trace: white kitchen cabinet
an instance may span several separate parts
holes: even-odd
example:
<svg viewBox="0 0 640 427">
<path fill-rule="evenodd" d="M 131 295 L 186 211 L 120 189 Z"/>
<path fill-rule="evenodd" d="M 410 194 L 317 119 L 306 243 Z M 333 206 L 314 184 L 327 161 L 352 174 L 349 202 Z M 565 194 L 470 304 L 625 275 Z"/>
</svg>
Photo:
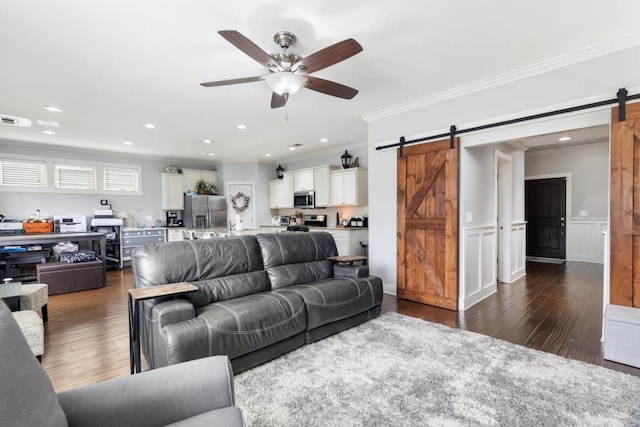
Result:
<svg viewBox="0 0 640 427">
<path fill-rule="evenodd" d="M 184 204 L 183 181 L 183 177 L 181 174 L 161 173 L 161 186 L 162 190 L 161 205 L 161 210 L 184 210 Z"/>
<path fill-rule="evenodd" d="M 333 236 L 338 252 L 338 256 L 361 255 L 361 249 L 360 242 L 368 240 L 368 229 L 364 228 L 346 228 L 342 229 L 338 228 L 330 228 L 326 229 L 318 228 L 313 228 L 309 230 L 313 232 L 318 232 L 322 231 L 327 232 Z"/>
<path fill-rule="evenodd" d="M 294 192 L 303 191 L 310 191 L 315 189 L 314 182 L 314 169 L 308 169 L 304 170 L 294 171 Z"/>
<path fill-rule="evenodd" d="M 315 207 L 326 207 L 330 205 L 330 173 L 333 168 L 329 166 L 323 166 L 314 168 L 314 177 L 315 199 Z"/>
<path fill-rule="evenodd" d="M 363 206 L 367 204 L 367 176 L 366 169 L 362 168 L 352 168 L 344 170 L 330 172 L 330 206 Z"/>
<path fill-rule="evenodd" d="M 269 205 L 270 209 L 293 208 L 293 184 L 294 178 L 292 173 L 285 173 L 282 180 L 274 180 L 269 182 Z"/>
<path fill-rule="evenodd" d="M 182 174 L 183 178 L 183 192 L 190 191 L 195 191 L 196 184 L 200 179 L 204 179 L 208 183 L 213 183 L 218 187 L 219 193 L 223 193 L 218 183 L 217 171 L 198 170 L 192 169 L 184 169 Z"/>
</svg>

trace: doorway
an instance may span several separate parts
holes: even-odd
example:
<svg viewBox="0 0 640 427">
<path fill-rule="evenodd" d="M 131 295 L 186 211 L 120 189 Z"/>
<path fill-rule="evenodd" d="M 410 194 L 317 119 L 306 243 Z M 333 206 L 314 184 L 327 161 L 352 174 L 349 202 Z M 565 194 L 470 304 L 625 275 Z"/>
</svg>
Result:
<svg viewBox="0 0 640 427">
<path fill-rule="evenodd" d="M 566 220 L 567 216 L 566 207 L 566 196 L 567 186 L 565 177 L 558 178 L 530 179 L 525 182 L 525 221 L 527 221 L 526 250 L 527 257 L 566 259 Z"/>
</svg>

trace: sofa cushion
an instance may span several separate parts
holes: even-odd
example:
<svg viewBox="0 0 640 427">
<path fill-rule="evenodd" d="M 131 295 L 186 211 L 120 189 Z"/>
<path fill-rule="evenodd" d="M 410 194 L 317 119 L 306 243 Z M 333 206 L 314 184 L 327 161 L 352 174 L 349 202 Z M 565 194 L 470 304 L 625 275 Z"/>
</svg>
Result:
<svg viewBox="0 0 640 427">
<path fill-rule="evenodd" d="M 305 331 L 307 320 L 304 302 L 301 297 L 292 293 L 286 294 L 279 294 L 269 291 L 231 300 L 208 305 L 196 310 L 197 320 L 204 321 L 208 329 L 209 355 L 227 354 L 231 359 L 271 345 Z"/>
<path fill-rule="evenodd" d="M 307 330 L 311 330 L 321 326 L 359 314 L 381 304 L 382 300 L 382 282 L 380 278 L 373 276 L 363 278 L 350 278 L 344 277 L 327 279 L 314 283 L 290 286 L 273 292 L 283 294 L 295 293 L 304 299 L 307 310 Z"/>
<path fill-rule="evenodd" d="M 270 290 L 271 286 L 266 271 L 263 270 L 254 272 L 222 277 L 195 282 L 191 282 L 200 290 L 187 293 L 186 296 L 196 308 L 202 306 L 212 303 L 233 299 L 252 294 Z"/>
<path fill-rule="evenodd" d="M 262 256 L 257 242 L 254 236 L 241 236 L 226 238 L 180 241 L 157 244 L 145 244 L 134 249 L 132 253 L 132 267 L 135 277 L 135 287 L 147 287 L 163 284 L 183 282 L 195 282 L 263 270 Z"/>
<path fill-rule="evenodd" d="M 337 249 L 333 238 L 329 233 L 321 232 L 304 233 L 296 232 L 289 233 L 280 233 L 260 234 L 256 236 L 260 245 L 264 265 L 268 273 L 272 289 L 276 289 L 299 284 L 309 283 L 333 277 L 332 263 L 326 258 L 337 255 Z"/>
</svg>

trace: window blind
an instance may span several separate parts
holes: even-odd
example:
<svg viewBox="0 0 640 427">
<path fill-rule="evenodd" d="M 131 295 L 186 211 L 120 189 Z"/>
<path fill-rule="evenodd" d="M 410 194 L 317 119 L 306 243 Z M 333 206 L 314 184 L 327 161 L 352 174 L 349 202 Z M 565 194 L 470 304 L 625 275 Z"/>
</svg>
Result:
<svg viewBox="0 0 640 427">
<path fill-rule="evenodd" d="M 96 167 L 61 164 L 55 164 L 54 169 L 54 179 L 55 187 L 61 189 L 90 189 L 92 190 L 97 188 L 96 181 Z"/>
<path fill-rule="evenodd" d="M 30 187 L 35 188 L 46 188 L 47 184 L 46 179 L 46 171 L 47 165 L 45 161 L 34 161 L 10 159 L 0 159 L 0 186 Z"/>
<path fill-rule="evenodd" d="M 110 191 L 118 191 L 137 192 L 139 187 L 139 173 L 137 168 L 122 168 L 106 167 L 103 167 L 103 190 Z"/>
</svg>

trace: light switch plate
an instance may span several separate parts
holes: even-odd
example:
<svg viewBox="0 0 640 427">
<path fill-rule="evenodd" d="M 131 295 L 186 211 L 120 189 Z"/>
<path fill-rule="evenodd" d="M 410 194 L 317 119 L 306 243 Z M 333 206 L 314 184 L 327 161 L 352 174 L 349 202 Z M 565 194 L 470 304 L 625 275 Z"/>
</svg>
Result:
<svg viewBox="0 0 640 427">
<path fill-rule="evenodd" d="M 580 217 L 587 217 L 588 215 L 588 211 L 586 210 L 580 210 Z"/>
<path fill-rule="evenodd" d="M 473 221 L 473 217 L 472 212 L 467 212 L 466 215 L 465 219 L 467 223 L 472 223 Z"/>
</svg>

